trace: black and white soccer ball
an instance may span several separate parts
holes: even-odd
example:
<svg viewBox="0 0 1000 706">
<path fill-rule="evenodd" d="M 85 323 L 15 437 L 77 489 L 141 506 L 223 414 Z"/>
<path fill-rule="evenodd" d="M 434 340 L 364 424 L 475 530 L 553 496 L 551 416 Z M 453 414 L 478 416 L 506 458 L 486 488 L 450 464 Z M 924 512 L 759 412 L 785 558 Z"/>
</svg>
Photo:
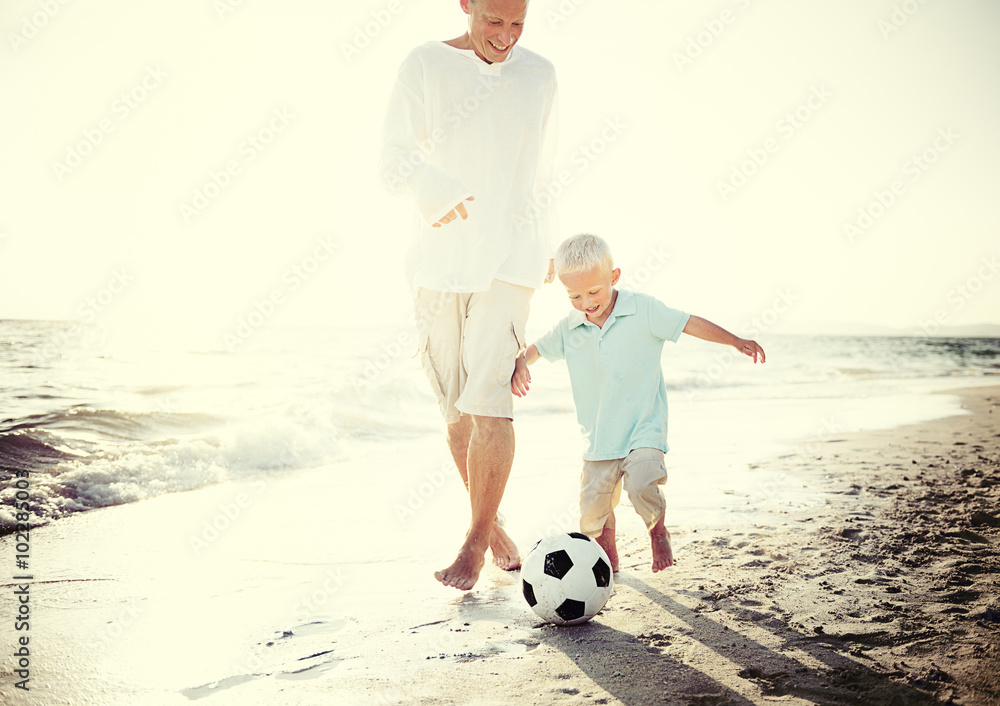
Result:
<svg viewBox="0 0 1000 706">
<path fill-rule="evenodd" d="M 612 569 L 607 555 L 597 542 L 582 533 L 574 532 L 550 536 L 537 542 L 523 562 L 521 570 L 523 594 L 532 610 L 544 620 L 557 625 L 576 625 L 590 620 L 603 608 L 612 592 Z"/>
</svg>

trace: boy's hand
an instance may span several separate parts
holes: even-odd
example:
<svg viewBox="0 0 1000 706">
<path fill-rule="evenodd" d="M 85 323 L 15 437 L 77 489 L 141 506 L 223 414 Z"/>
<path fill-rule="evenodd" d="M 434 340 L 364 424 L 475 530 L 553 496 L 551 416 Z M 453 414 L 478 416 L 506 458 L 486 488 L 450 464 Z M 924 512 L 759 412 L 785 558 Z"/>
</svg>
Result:
<svg viewBox="0 0 1000 706">
<path fill-rule="evenodd" d="M 762 348 L 756 341 L 744 339 L 738 339 L 734 346 L 737 350 L 746 355 L 753 358 L 754 363 L 765 363 L 765 354 Z"/>
<path fill-rule="evenodd" d="M 553 282 L 555 278 L 555 274 L 554 259 L 550 258 L 549 262 L 548 269 L 544 282 L 546 284 Z"/>
<path fill-rule="evenodd" d="M 515 369 L 511 381 L 511 391 L 515 396 L 522 397 L 528 393 L 531 378 L 528 366 L 523 355 L 519 355 L 515 362 Z"/>
<path fill-rule="evenodd" d="M 735 349 L 751 358 L 756 362 L 765 363 L 765 353 L 756 341 L 740 338 L 712 322 L 695 315 L 691 315 L 682 332 L 706 341 L 727 345 L 732 345 Z"/>
</svg>

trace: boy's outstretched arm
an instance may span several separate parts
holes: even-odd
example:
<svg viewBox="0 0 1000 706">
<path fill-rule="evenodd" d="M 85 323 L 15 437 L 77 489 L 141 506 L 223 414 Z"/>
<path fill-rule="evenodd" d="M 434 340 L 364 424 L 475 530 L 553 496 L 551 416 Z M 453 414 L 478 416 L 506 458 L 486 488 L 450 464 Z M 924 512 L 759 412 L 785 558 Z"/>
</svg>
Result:
<svg viewBox="0 0 1000 706">
<path fill-rule="evenodd" d="M 523 397 L 527 394 L 531 380 L 530 373 L 528 369 L 528 365 L 533 364 L 541 357 L 535 345 L 529 345 L 526 350 L 519 354 L 515 361 L 515 369 L 511 381 L 511 390 L 513 394 L 519 397 Z"/>
<path fill-rule="evenodd" d="M 765 354 L 762 348 L 756 341 L 740 338 L 712 322 L 692 314 L 682 332 L 703 340 L 732 346 L 742 353 L 752 358 L 756 362 L 764 363 L 765 359 Z"/>
</svg>

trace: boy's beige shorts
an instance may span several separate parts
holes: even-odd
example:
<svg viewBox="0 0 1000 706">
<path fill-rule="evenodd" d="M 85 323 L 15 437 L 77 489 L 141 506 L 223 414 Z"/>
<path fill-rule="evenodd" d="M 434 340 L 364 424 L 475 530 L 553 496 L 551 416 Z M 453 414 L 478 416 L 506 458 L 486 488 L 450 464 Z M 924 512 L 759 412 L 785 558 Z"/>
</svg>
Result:
<svg viewBox="0 0 1000 706">
<path fill-rule="evenodd" d="M 624 459 L 594 461 L 584 461 L 581 477 L 581 532 L 591 537 L 598 537 L 605 527 L 613 530 L 615 524 L 611 511 L 618 505 L 623 486 L 637 512 L 646 524 L 647 530 L 651 529 L 665 512 L 665 499 L 659 487 L 667 481 L 667 473 L 664 462 L 664 452 L 655 448 L 640 448 L 632 450 Z"/>
<path fill-rule="evenodd" d="M 415 301 L 415 310 L 419 352 L 423 366 L 447 423 L 458 422 L 461 414 L 513 418 L 513 397 L 510 386 L 516 356 L 525 344 L 525 328 L 533 289 L 495 280 L 489 291 L 470 293 L 451 293 L 419 288 Z"/>
</svg>

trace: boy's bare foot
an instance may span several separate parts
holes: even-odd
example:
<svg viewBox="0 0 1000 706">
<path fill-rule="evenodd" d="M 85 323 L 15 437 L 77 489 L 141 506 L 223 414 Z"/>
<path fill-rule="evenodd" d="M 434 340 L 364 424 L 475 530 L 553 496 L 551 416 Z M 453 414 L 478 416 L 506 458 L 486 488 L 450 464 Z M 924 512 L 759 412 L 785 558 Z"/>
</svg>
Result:
<svg viewBox="0 0 1000 706">
<path fill-rule="evenodd" d="M 673 558 L 669 532 L 665 529 L 664 518 L 661 517 L 650 531 L 652 555 L 653 555 L 652 570 L 655 573 L 673 565 L 674 561 Z"/>
<path fill-rule="evenodd" d="M 611 563 L 611 567 L 613 572 L 619 571 L 619 558 L 616 545 L 615 536 L 615 529 L 605 527 L 600 536 L 596 538 L 597 543 L 604 549 L 608 556 Z"/>
<path fill-rule="evenodd" d="M 520 568 L 521 562 L 517 548 L 503 528 L 502 520 L 498 519 L 494 523 L 491 533 L 490 542 L 490 549 L 493 556 L 493 563 L 503 570 L 510 571 Z"/>
<path fill-rule="evenodd" d="M 466 540 L 453 563 L 448 567 L 442 570 L 434 572 L 435 578 L 443 584 L 464 591 L 470 590 L 475 584 L 485 563 L 485 548 L 480 548 L 473 542 Z"/>
</svg>

